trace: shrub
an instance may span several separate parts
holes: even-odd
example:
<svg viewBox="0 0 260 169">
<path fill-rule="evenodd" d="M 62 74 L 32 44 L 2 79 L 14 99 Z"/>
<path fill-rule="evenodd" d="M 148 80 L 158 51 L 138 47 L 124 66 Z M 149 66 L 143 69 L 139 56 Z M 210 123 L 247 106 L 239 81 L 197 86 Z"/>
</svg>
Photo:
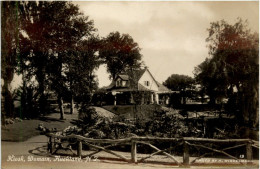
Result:
<svg viewBox="0 0 260 169">
<path fill-rule="evenodd" d="M 94 108 L 86 107 L 88 108 L 84 108 L 80 109 L 79 113 L 78 118 L 84 126 L 89 126 L 89 127 L 94 125 L 98 122 L 99 118 L 97 113 L 95 109 Z"/>
</svg>

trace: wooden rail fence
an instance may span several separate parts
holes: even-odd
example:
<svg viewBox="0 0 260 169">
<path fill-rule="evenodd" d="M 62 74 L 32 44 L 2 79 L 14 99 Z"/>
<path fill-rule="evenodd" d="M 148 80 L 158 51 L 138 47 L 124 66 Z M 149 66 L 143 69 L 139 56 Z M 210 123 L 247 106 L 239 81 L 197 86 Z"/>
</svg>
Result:
<svg viewBox="0 0 260 169">
<path fill-rule="evenodd" d="M 252 148 L 256 148 L 259 149 L 259 142 L 254 140 L 248 139 L 219 139 L 197 138 L 188 137 L 178 138 L 168 138 L 146 137 L 133 137 L 122 139 L 96 139 L 88 138 L 78 135 L 60 136 L 53 133 L 49 133 L 45 135 L 49 138 L 48 141 L 48 150 L 51 154 L 55 154 L 60 149 L 66 150 L 70 150 L 74 155 L 71 145 L 76 144 L 77 150 L 77 156 L 82 158 L 82 145 L 84 144 L 96 150 L 90 154 L 84 155 L 90 157 L 102 151 L 106 152 L 115 156 L 125 161 L 134 163 L 143 162 L 147 159 L 155 155 L 162 154 L 166 156 L 172 160 L 175 164 L 188 166 L 194 164 L 197 160 L 202 158 L 213 153 L 219 153 L 239 162 L 244 165 L 252 161 L 253 157 L 253 153 Z M 246 148 L 246 154 L 245 159 L 248 161 L 243 163 L 240 159 L 226 152 L 226 150 L 229 150 L 243 147 L 244 145 Z M 137 144 L 141 144 L 146 145 L 156 151 L 138 160 L 137 155 Z M 117 152 L 110 150 L 109 148 L 115 147 L 121 145 L 131 145 L 131 159 L 129 159 L 123 155 Z M 201 148 L 210 151 L 199 156 L 190 162 L 190 147 Z M 169 148 L 162 150 L 155 146 L 150 143 L 153 142 L 169 142 L 175 144 Z M 181 161 L 177 159 L 174 155 L 168 152 L 176 148 L 178 146 L 182 146 L 182 152 L 183 160 Z M 221 149 L 221 150 L 207 146 L 206 147 L 206 143 L 211 143 L 215 145 L 225 143 L 234 143 L 235 145 Z M 101 144 L 109 144 L 105 146 L 101 146 Z"/>
</svg>

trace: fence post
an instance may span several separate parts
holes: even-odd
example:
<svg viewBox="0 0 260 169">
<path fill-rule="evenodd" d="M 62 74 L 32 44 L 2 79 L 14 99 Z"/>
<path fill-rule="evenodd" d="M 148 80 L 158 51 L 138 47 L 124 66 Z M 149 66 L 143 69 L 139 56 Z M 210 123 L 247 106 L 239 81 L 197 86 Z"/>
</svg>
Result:
<svg viewBox="0 0 260 169">
<path fill-rule="evenodd" d="M 136 148 L 137 144 L 136 142 L 132 140 L 131 143 L 131 159 L 133 163 L 136 163 L 137 161 L 136 152 L 137 154 L 137 146 Z"/>
<path fill-rule="evenodd" d="M 53 152 L 52 147 L 52 137 L 50 135 L 48 143 L 48 148 L 51 154 L 52 154 L 52 150 Z"/>
<path fill-rule="evenodd" d="M 183 144 L 183 165 L 188 166 L 189 166 L 189 155 L 190 157 L 189 152 L 189 146 L 184 139 Z"/>
<path fill-rule="evenodd" d="M 246 146 L 246 154 L 247 160 L 251 161 L 253 158 L 252 145 L 253 144 L 249 141 Z"/>
<path fill-rule="evenodd" d="M 80 141 L 78 141 L 78 147 L 77 152 L 77 156 L 80 157 L 82 156 L 82 142 Z"/>
</svg>

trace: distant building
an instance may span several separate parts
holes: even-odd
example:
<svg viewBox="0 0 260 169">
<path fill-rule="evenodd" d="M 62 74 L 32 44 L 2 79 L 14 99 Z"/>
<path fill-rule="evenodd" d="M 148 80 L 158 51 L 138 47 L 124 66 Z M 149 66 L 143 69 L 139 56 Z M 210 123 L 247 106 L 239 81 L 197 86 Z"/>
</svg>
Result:
<svg viewBox="0 0 260 169">
<path fill-rule="evenodd" d="M 163 85 L 156 81 L 154 77 L 148 69 L 149 68 L 143 68 L 145 69 L 131 70 L 129 69 L 117 75 L 115 79 L 112 82 L 106 89 L 107 91 L 113 93 L 111 94 L 115 96 L 115 100 L 114 104 L 130 104 L 135 102 L 134 100 L 133 93 L 139 93 L 141 96 L 140 101 L 141 99 L 141 104 L 168 104 L 169 102 L 169 94 L 173 92 L 172 91 Z"/>
</svg>

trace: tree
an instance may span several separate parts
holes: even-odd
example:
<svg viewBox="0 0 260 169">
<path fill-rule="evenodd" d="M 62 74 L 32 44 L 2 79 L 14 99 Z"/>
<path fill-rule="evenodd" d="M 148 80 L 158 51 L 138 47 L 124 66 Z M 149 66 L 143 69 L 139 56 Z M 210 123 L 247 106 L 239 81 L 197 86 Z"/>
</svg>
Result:
<svg viewBox="0 0 260 169">
<path fill-rule="evenodd" d="M 209 35 L 206 40 L 208 43 L 210 58 L 207 59 L 201 64 L 195 68 L 195 77 L 207 90 L 207 91 L 211 98 L 215 93 L 220 93 L 226 97 L 231 98 L 233 94 L 237 91 L 239 98 L 239 108 L 240 114 L 237 115 L 243 123 L 254 128 L 258 125 L 258 101 L 259 69 L 259 41 L 257 33 L 252 33 L 248 28 L 247 22 L 239 19 L 234 25 L 228 24 L 225 20 L 211 23 L 211 27 L 208 29 Z"/>
<path fill-rule="evenodd" d="M 6 115 L 9 116 L 14 116 L 13 107 L 13 101 L 11 92 L 11 88 L 10 84 L 13 79 L 14 74 L 17 62 L 18 54 L 17 50 L 18 52 L 19 32 L 19 16 L 17 15 L 18 11 L 17 4 L 19 2 L 10 2 L 4 1 L 6 2 L 1 2 L 1 78 L 4 82 L 2 88 L 3 103 L 2 112 L 2 116 L 3 122 Z"/>
<path fill-rule="evenodd" d="M 197 81 L 202 84 L 202 91 L 206 92 L 201 94 L 203 95 L 206 94 L 210 96 L 210 102 L 208 102 L 212 105 L 215 105 L 217 97 L 218 98 L 222 98 L 226 96 L 226 89 L 228 86 L 227 81 L 226 83 L 227 77 L 226 72 L 223 71 L 223 65 L 219 62 L 215 62 L 215 60 L 206 58 L 201 64 L 196 67 L 194 71 L 196 78 Z"/>
<path fill-rule="evenodd" d="M 111 74 L 111 78 L 114 79 L 118 73 L 122 71 L 126 68 L 139 68 L 141 64 L 141 60 L 142 56 L 140 53 L 140 49 L 138 45 L 129 34 L 122 34 L 121 36 L 119 32 L 111 32 L 107 37 L 103 39 L 103 46 L 100 51 L 99 53 L 101 58 L 105 59 L 105 63 L 107 66 L 107 71 Z"/>
<path fill-rule="evenodd" d="M 89 105 L 92 97 L 92 95 L 97 88 L 97 84 L 96 77 L 93 70 L 97 69 L 100 64 L 99 56 L 97 54 L 101 44 L 99 38 L 95 36 L 91 36 L 87 39 L 83 40 L 79 42 L 77 47 L 73 50 L 69 51 L 66 58 L 66 62 L 64 64 L 64 73 L 66 78 L 68 91 L 70 92 L 71 98 L 71 115 L 74 111 L 74 97 L 78 98 L 81 102 L 81 108 Z"/>
<path fill-rule="evenodd" d="M 167 78 L 167 80 L 162 84 L 168 87 L 170 89 L 174 91 L 178 91 L 185 90 L 187 88 L 191 88 L 191 84 L 192 85 L 194 80 L 193 79 L 193 78 L 186 75 L 172 74 L 171 76 Z"/>
<path fill-rule="evenodd" d="M 91 35 L 95 30 L 93 23 L 93 21 L 89 21 L 87 17 L 80 13 L 78 7 L 69 2 L 61 1 L 45 1 L 35 2 L 32 1 L 28 2 L 21 2 L 20 8 L 22 21 L 22 29 L 25 33 L 30 45 L 31 56 L 29 66 L 31 74 L 35 76 L 38 83 L 39 101 L 40 113 L 45 115 L 46 95 L 47 88 L 54 90 L 58 97 L 59 107 L 60 107 L 61 119 L 63 118 L 63 97 L 62 95 L 65 91 L 64 78 L 62 74 L 62 65 L 65 61 L 65 58 L 69 51 L 74 49 L 78 41 Z"/>
<path fill-rule="evenodd" d="M 167 78 L 167 80 L 162 84 L 168 87 L 170 89 L 174 91 L 178 91 L 180 92 L 179 99 L 176 99 L 176 94 L 174 97 L 175 100 L 173 104 L 177 104 L 176 100 L 177 101 L 178 100 L 184 104 L 186 104 L 186 99 L 187 97 L 191 97 L 192 92 L 191 90 L 193 83 L 194 85 L 194 80 L 193 78 L 186 75 L 172 74 L 171 76 Z"/>
</svg>

